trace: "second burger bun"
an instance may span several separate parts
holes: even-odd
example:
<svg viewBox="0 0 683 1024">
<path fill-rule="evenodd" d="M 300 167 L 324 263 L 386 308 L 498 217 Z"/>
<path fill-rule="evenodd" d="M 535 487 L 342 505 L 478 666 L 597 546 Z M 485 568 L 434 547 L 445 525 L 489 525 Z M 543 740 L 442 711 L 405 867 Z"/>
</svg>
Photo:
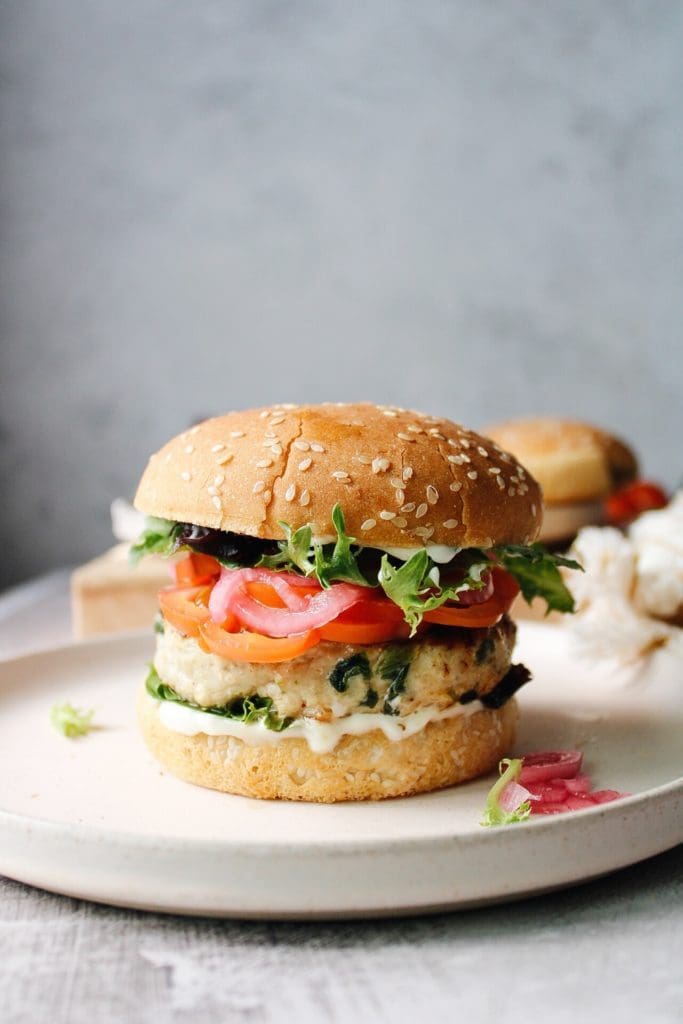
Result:
<svg viewBox="0 0 683 1024">
<path fill-rule="evenodd" d="M 315 539 L 328 542 L 336 537 L 330 514 L 337 503 L 342 507 L 347 532 L 367 547 L 406 548 L 438 544 L 454 547 L 490 547 L 496 544 L 532 542 L 538 534 L 542 512 L 540 487 L 517 459 L 486 438 L 451 421 L 393 407 L 359 404 L 284 405 L 234 412 L 208 420 L 174 438 L 150 459 L 136 494 L 135 506 L 148 515 L 266 539 L 283 538 L 282 520 L 294 529 L 311 523 Z"/>
<path fill-rule="evenodd" d="M 580 421 L 548 417 L 539 417 L 512 420 L 489 426 L 485 432 L 499 444 L 513 452 L 539 481 L 546 505 L 599 501 L 614 490 L 635 479 L 638 467 L 635 455 L 623 441 L 604 430 Z"/>
</svg>

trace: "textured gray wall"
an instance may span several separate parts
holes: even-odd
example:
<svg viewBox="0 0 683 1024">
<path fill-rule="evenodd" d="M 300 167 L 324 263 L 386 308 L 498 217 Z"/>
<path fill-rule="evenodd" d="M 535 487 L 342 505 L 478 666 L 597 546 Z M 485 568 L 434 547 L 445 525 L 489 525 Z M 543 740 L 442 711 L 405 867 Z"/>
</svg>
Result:
<svg viewBox="0 0 683 1024">
<path fill-rule="evenodd" d="M 95 553 L 109 542 L 109 498 L 132 492 L 148 452 L 200 414 L 277 400 L 368 398 L 418 406 L 479 425 L 492 418 L 531 411 L 574 412 L 618 430 L 635 442 L 650 473 L 674 484 L 681 476 L 683 165 L 683 6 L 678 2 L 463 2 L 294 2 L 155 0 L 124 2 L 6 0 L 0 5 L 2 78 L 2 402 L 0 407 L 3 573 L 7 581 Z"/>
</svg>

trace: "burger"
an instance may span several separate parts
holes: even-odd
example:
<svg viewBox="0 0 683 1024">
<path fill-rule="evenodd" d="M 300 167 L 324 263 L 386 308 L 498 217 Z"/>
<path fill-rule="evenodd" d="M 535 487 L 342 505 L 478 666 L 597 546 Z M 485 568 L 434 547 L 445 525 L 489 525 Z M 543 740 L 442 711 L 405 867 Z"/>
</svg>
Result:
<svg viewBox="0 0 683 1024">
<path fill-rule="evenodd" d="M 544 512 L 540 538 L 544 543 L 568 547 L 581 527 L 604 524 L 612 503 L 625 501 L 633 486 L 638 470 L 637 458 L 626 443 L 608 432 L 585 422 L 551 417 L 536 417 L 511 420 L 486 427 L 485 432 L 500 445 L 513 452 L 536 478 L 543 490 Z M 639 491 L 650 485 L 638 484 Z"/>
<path fill-rule="evenodd" d="M 511 663 L 516 628 L 506 613 L 521 588 L 528 600 L 541 594 L 552 608 L 571 610 L 573 603 L 556 566 L 570 563 L 534 545 L 543 514 L 540 487 L 519 462 L 495 443 L 448 420 L 394 407 L 368 404 L 275 405 L 209 419 L 172 440 L 149 460 L 134 502 L 148 516 L 146 529 L 131 551 L 133 560 L 152 552 L 173 557 L 174 582 L 160 591 L 155 655 L 137 705 L 143 736 L 153 755 L 174 775 L 201 786 L 253 797 L 325 802 L 396 797 L 450 786 L 491 770 L 513 743 L 517 717 L 514 693 L 530 678 L 525 666 Z"/>
</svg>

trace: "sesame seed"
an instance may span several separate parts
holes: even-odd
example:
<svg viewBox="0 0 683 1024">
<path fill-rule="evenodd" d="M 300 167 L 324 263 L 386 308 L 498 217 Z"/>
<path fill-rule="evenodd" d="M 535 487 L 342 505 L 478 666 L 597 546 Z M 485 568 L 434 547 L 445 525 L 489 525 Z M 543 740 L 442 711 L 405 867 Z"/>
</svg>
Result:
<svg viewBox="0 0 683 1024">
<path fill-rule="evenodd" d="M 225 479 L 224 475 L 220 474 L 214 477 L 214 485 L 218 487 L 222 485 Z"/>
<path fill-rule="evenodd" d="M 207 488 L 209 494 L 211 495 L 215 495 L 217 494 L 217 490 L 215 486 L 211 485 Z"/>
<path fill-rule="evenodd" d="M 214 506 L 217 510 L 221 510 L 222 506 L 221 504 L 221 500 L 218 496 L 214 496 L 213 495 L 212 500 Z"/>
<path fill-rule="evenodd" d="M 282 415 L 278 415 L 278 416 L 270 420 L 270 426 L 277 426 L 284 422 L 286 416 Z"/>
<path fill-rule="evenodd" d="M 449 486 L 449 490 L 456 493 L 460 491 L 462 487 L 462 483 L 457 481 L 453 481 Z"/>
<path fill-rule="evenodd" d="M 259 480 L 253 485 L 252 492 L 254 494 L 258 494 L 265 490 L 265 481 Z"/>
<path fill-rule="evenodd" d="M 536 516 L 537 512 L 537 508 L 535 503 L 532 503 L 531 506 L 532 515 Z"/>
<path fill-rule="evenodd" d="M 233 453 L 226 453 L 220 457 L 216 461 L 216 465 L 224 465 L 231 461 L 234 457 Z"/>
<path fill-rule="evenodd" d="M 186 454 L 192 454 L 194 451 L 194 446 L 191 444 L 187 444 L 189 445 L 186 445 L 184 450 Z"/>
<path fill-rule="evenodd" d="M 429 430 L 429 434 L 435 439 L 439 440 L 444 441 L 446 440 L 445 436 L 441 432 L 433 428 Z"/>
<path fill-rule="evenodd" d="M 428 502 L 433 505 L 438 501 L 439 497 L 438 490 L 431 484 L 426 487 L 426 494 Z"/>
<path fill-rule="evenodd" d="M 398 504 L 401 505 L 405 502 L 405 492 L 401 489 L 397 489 L 396 492 L 395 497 Z"/>
<path fill-rule="evenodd" d="M 463 437 L 461 437 L 460 442 L 461 446 L 466 449 L 470 449 L 471 443 L 467 438 Z"/>
<path fill-rule="evenodd" d="M 309 442 L 303 439 L 296 439 L 293 443 L 294 447 L 301 451 L 307 451 L 311 448 Z"/>
<path fill-rule="evenodd" d="M 392 524 L 398 528 L 403 529 L 407 526 L 407 521 L 404 517 L 398 516 L 393 519 Z"/>
<path fill-rule="evenodd" d="M 420 434 L 424 433 L 424 429 L 415 424 L 411 424 L 406 428 L 410 433 Z"/>
<path fill-rule="evenodd" d="M 472 470 L 467 473 L 468 478 L 472 480 L 476 480 L 478 476 L 478 474 L 476 470 Z"/>
<path fill-rule="evenodd" d="M 447 441 L 448 444 L 453 447 L 460 447 L 460 443 L 459 441 L 452 438 L 448 438 Z"/>
<path fill-rule="evenodd" d="M 458 520 L 452 518 L 443 522 L 443 526 L 447 529 L 455 529 L 458 525 Z"/>
<path fill-rule="evenodd" d="M 283 452 L 281 445 L 275 444 L 270 447 L 270 451 L 277 456 L 281 456 Z"/>
<path fill-rule="evenodd" d="M 463 463 L 470 463 L 471 461 L 470 457 L 466 454 L 464 452 L 461 456 L 461 458 Z"/>
<path fill-rule="evenodd" d="M 349 479 L 349 475 L 346 471 L 339 470 L 331 472 L 331 476 L 335 479 L 343 481 L 347 481 Z"/>
<path fill-rule="evenodd" d="M 484 447 L 480 446 L 478 446 L 477 450 L 481 456 L 487 458 L 489 454 L 488 451 Z"/>
<path fill-rule="evenodd" d="M 200 425 L 194 425 L 189 432 L 191 436 L 193 436 L 197 434 L 200 429 Z"/>
<path fill-rule="evenodd" d="M 385 472 L 389 469 L 391 465 L 390 461 L 385 458 L 378 457 L 373 460 L 371 464 L 373 473 L 377 474 L 381 472 Z"/>
<path fill-rule="evenodd" d="M 463 463 L 463 455 L 448 455 L 448 461 L 454 464 L 459 465 Z"/>
<path fill-rule="evenodd" d="M 403 487 L 403 483 L 402 479 L 396 478 L 391 478 L 389 481 L 391 487 L 395 488 L 395 489 Z"/>
<path fill-rule="evenodd" d="M 256 468 L 270 468 L 273 464 L 273 460 L 269 458 L 264 458 L 256 462 Z"/>
<path fill-rule="evenodd" d="M 289 502 L 293 501 L 296 495 L 296 486 L 292 483 L 287 489 L 285 493 L 285 501 Z"/>
<path fill-rule="evenodd" d="M 234 438 L 240 438 L 245 436 L 245 432 L 241 430 L 234 430 L 233 432 L 232 430 L 230 436 Z"/>
<path fill-rule="evenodd" d="M 503 477 L 501 476 L 496 476 L 495 478 L 497 483 L 499 487 L 499 489 L 504 490 L 505 488 L 505 482 Z"/>
<path fill-rule="evenodd" d="M 263 499 L 265 504 L 268 504 L 270 502 L 272 495 L 271 490 L 268 489 L 263 492 Z"/>
<path fill-rule="evenodd" d="M 396 436 L 403 441 L 408 442 L 415 443 L 416 438 L 407 433 L 402 432 L 398 432 Z"/>
<path fill-rule="evenodd" d="M 396 513 L 388 510 L 382 510 L 379 514 L 381 519 L 389 521 L 396 518 Z"/>
<path fill-rule="evenodd" d="M 417 527 L 414 532 L 419 536 L 426 540 L 432 536 L 434 532 L 434 527 Z"/>
<path fill-rule="evenodd" d="M 384 416 L 395 418 L 397 416 L 397 412 L 393 410 L 389 409 L 382 410 Z"/>
<path fill-rule="evenodd" d="M 359 455 L 354 457 L 358 462 L 364 465 L 372 465 L 372 457 L 365 455 Z"/>
<path fill-rule="evenodd" d="M 268 438 L 271 442 L 278 439 L 277 434 L 273 431 L 269 429 L 265 431 L 264 436 L 267 440 Z"/>
<path fill-rule="evenodd" d="M 428 509 L 428 505 L 425 503 L 421 503 L 417 508 L 415 515 L 416 518 L 421 518 L 427 514 Z"/>
<path fill-rule="evenodd" d="M 403 481 L 406 482 L 412 478 L 414 472 L 412 466 L 406 466 L 403 470 L 402 475 Z"/>
<path fill-rule="evenodd" d="M 259 414 L 259 418 L 264 418 L 268 417 L 272 413 L 267 409 L 263 409 Z"/>
<path fill-rule="evenodd" d="M 508 496 L 512 497 L 516 495 L 516 491 L 514 487 L 510 487 L 508 490 Z"/>
<path fill-rule="evenodd" d="M 298 463 L 298 468 L 301 472 L 305 472 L 308 468 L 309 469 L 312 464 L 312 460 L 309 456 Z"/>
<path fill-rule="evenodd" d="M 311 442 L 310 447 L 313 452 L 320 453 L 326 452 L 324 446 L 319 443 Z"/>
<path fill-rule="evenodd" d="M 500 456 L 501 460 L 509 464 L 512 460 L 511 456 L 506 452 L 501 452 Z"/>
<path fill-rule="evenodd" d="M 310 493 L 308 489 L 304 489 L 300 496 L 299 502 L 301 506 L 307 506 L 310 501 Z"/>
<path fill-rule="evenodd" d="M 183 481 L 189 482 L 191 479 L 191 473 L 187 471 L 183 471 L 180 475 Z"/>
<path fill-rule="evenodd" d="M 488 469 L 488 473 L 492 475 L 497 475 L 501 473 L 501 469 L 498 467 L 492 467 Z"/>
<path fill-rule="evenodd" d="M 403 512 L 409 513 L 415 510 L 416 506 L 414 502 L 409 502 L 411 503 L 406 504 L 401 507 L 400 511 Z"/>
<path fill-rule="evenodd" d="M 516 475 L 512 475 L 510 478 L 511 483 L 518 484 L 520 483 L 519 477 Z"/>
<path fill-rule="evenodd" d="M 376 526 L 376 520 L 372 518 L 368 518 L 362 523 L 360 528 L 362 532 L 366 532 L 372 529 Z"/>
</svg>

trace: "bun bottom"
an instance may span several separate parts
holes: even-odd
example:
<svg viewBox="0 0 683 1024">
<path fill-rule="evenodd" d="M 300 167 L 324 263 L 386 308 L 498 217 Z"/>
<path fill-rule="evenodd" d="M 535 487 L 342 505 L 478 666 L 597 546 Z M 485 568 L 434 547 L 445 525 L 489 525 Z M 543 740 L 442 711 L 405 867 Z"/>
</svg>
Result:
<svg viewBox="0 0 683 1024">
<path fill-rule="evenodd" d="M 160 721 L 157 702 L 142 689 L 138 703 L 139 720 L 146 744 L 160 763 L 178 778 L 203 787 L 249 797 L 326 803 L 356 800 L 376 800 L 428 792 L 471 779 L 494 768 L 514 740 L 518 713 L 514 697 L 499 709 L 481 711 L 428 724 L 421 732 L 400 741 L 389 741 L 379 729 L 361 736 L 345 735 L 331 753 L 315 754 L 304 739 L 284 739 L 276 744 L 255 746 L 231 736 L 184 735 L 170 730 Z"/>
</svg>

